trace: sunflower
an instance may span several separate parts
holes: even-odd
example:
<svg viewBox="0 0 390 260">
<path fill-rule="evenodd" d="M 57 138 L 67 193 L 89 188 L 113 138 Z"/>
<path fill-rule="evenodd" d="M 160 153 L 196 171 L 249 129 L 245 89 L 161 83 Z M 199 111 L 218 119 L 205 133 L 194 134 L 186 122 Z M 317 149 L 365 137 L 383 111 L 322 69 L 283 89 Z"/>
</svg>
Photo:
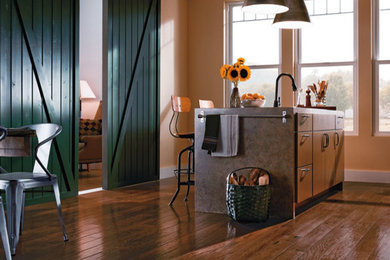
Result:
<svg viewBox="0 0 390 260">
<path fill-rule="evenodd" d="M 228 71 L 228 75 L 227 77 L 230 81 L 234 81 L 237 82 L 239 78 L 239 70 L 235 68 L 233 68 Z"/>
<path fill-rule="evenodd" d="M 250 68 L 244 65 L 242 66 L 241 67 L 238 72 L 240 81 L 245 81 L 249 79 L 251 75 L 251 73 Z"/>
<path fill-rule="evenodd" d="M 234 68 L 239 69 L 241 65 L 238 61 L 237 63 L 234 64 Z"/>
<path fill-rule="evenodd" d="M 237 61 L 240 65 L 243 65 L 245 63 L 245 59 L 243 58 L 238 58 Z"/>
<path fill-rule="evenodd" d="M 228 70 L 224 67 L 226 66 L 222 66 L 220 69 L 220 72 L 221 78 L 225 79 L 227 76 Z"/>
</svg>

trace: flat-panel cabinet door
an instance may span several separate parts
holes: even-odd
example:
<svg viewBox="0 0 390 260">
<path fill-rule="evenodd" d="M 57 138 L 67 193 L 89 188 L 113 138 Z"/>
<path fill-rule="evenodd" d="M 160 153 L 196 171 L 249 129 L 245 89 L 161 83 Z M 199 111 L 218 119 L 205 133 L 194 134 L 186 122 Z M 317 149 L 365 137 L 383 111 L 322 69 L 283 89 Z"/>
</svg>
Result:
<svg viewBox="0 0 390 260">
<path fill-rule="evenodd" d="M 327 145 L 325 154 L 326 158 L 326 163 L 325 182 L 325 189 L 327 189 L 335 185 L 336 183 L 336 175 L 335 156 L 335 152 L 336 136 L 336 132 L 334 131 L 328 131 L 327 133 L 329 137 L 328 139 L 329 139 L 328 145 Z"/>
<path fill-rule="evenodd" d="M 334 139 L 335 160 L 335 165 L 336 177 L 334 185 L 340 183 L 344 181 L 344 132 L 343 130 L 339 130 L 335 132 Z"/>
<path fill-rule="evenodd" d="M 325 177 L 327 165 L 326 156 L 327 149 L 326 149 L 329 137 L 328 138 L 329 134 L 325 131 L 315 132 L 313 134 L 313 195 L 316 195 L 325 190 L 326 183 L 326 179 Z"/>
</svg>

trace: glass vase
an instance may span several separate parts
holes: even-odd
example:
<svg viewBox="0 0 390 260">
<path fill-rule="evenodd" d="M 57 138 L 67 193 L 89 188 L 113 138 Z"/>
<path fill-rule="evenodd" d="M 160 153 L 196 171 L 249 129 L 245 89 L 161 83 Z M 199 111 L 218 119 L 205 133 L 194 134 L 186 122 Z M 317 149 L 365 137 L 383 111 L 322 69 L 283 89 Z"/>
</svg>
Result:
<svg viewBox="0 0 390 260">
<path fill-rule="evenodd" d="M 325 95 L 319 96 L 320 95 L 315 95 L 315 101 L 314 103 L 316 107 L 325 107 L 326 105 L 326 97 Z"/>
<path fill-rule="evenodd" d="M 234 83 L 234 87 L 233 87 L 230 99 L 230 108 L 240 108 L 241 104 L 241 102 L 238 87 L 238 83 Z"/>
</svg>

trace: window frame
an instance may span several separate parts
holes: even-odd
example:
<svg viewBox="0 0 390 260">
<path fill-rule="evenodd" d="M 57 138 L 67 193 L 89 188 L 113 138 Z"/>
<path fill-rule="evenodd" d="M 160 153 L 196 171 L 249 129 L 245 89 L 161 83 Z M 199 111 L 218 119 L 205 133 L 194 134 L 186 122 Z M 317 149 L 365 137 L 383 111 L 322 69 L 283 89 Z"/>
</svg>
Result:
<svg viewBox="0 0 390 260">
<path fill-rule="evenodd" d="M 379 6 L 379 0 L 373 0 L 372 10 L 373 14 L 373 22 L 372 26 L 373 36 L 373 91 L 374 98 L 373 107 L 373 136 L 390 136 L 390 131 L 380 131 L 379 128 L 380 124 L 379 111 L 379 81 L 379 69 L 380 65 L 390 65 L 390 59 L 384 60 L 379 59 L 379 53 L 380 49 L 379 36 L 380 38 L 379 31 L 380 23 L 379 19 L 380 13 Z"/>
<path fill-rule="evenodd" d="M 233 42 L 233 10 L 232 12 L 233 7 L 242 6 L 243 1 L 239 2 L 230 2 L 226 3 L 226 34 L 225 40 L 226 42 L 225 54 L 226 60 L 225 58 L 225 63 L 230 64 L 234 64 L 233 59 L 233 46 L 232 48 Z M 262 69 L 273 69 L 278 68 L 278 74 L 282 73 L 281 72 L 282 62 L 282 32 L 279 28 L 279 64 L 253 65 L 248 66 L 251 70 Z M 226 81 L 224 83 L 225 96 L 224 101 L 225 107 L 229 107 L 229 99 L 233 88 L 233 84 Z M 281 88 L 279 88 L 279 96 L 281 96 L 282 92 Z"/>
<path fill-rule="evenodd" d="M 297 57 L 294 62 L 295 62 L 295 72 L 297 82 L 301 83 L 301 74 L 302 68 L 321 67 L 346 66 L 353 66 L 353 131 L 344 130 L 345 135 L 352 136 L 359 136 L 359 104 L 358 81 L 358 7 L 357 0 L 353 0 L 353 6 L 354 10 L 353 17 L 354 27 L 353 25 L 354 33 L 354 42 L 353 61 L 333 62 L 324 62 L 306 63 L 302 63 L 302 40 L 301 38 L 302 34 L 300 29 L 295 31 L 294 35 L 295 41 L 295 57 Z"/>
</svg>

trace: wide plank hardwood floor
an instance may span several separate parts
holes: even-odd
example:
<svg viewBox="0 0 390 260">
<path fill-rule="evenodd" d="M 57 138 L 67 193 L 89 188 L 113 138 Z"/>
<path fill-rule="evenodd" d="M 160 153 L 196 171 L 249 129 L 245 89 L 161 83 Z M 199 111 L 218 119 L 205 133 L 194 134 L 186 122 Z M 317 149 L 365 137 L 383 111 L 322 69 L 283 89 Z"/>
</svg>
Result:
<svg viewBox="0 0 390 260">
<path fill-rule="evenodd" d="M 69 237 L 69 242 L 63 243 L 54 202 L 26 207 L 24 229 L 14 259 L 170 259 L 175 258 L 194 259 L 325 259 L 389 259 L 390 253 L 390 185 L 347 183 L 343 191 L 332 196 L 296 217 L 295 219 L 261 229 L 261 225 L 235 223 L 224 215 L 199 213 L 194 212 L 194 194 L 192 186 L 188 204 L 183 201 L 185 190 L 180 193 L 172 209 L 167 205 L 175 189 L 175 179 L 167 179 L 110 191 L 97 192 L 63 200 L 63 214 Z M 1 248 L 0 257 L 4 256 Z"/>
</svg>

